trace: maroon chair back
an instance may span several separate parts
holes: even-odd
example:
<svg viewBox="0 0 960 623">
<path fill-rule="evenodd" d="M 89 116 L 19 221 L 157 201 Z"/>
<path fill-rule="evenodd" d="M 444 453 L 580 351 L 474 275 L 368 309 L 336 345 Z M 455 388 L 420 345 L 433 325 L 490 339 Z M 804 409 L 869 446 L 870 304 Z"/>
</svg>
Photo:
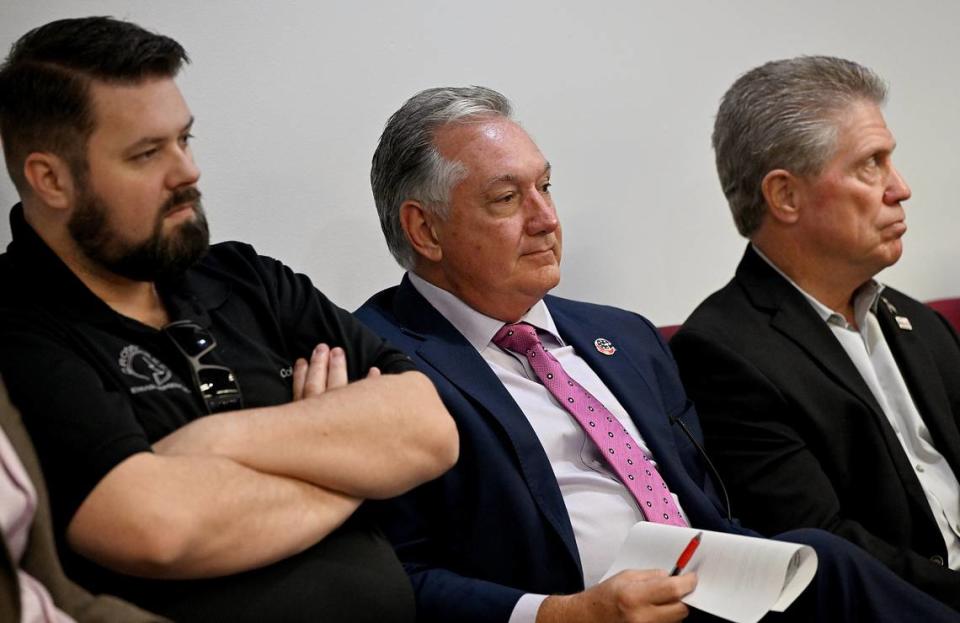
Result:
<svg viewBox="0 0 960 623">
<path fill-rule="evenodd" d="M 926 304 L 944 316 L 951 324 L 955 331 L 960 332 L 960 298 L 947 298 L 929 301 Z"/>
<path fill-rule="evenodd" d="M 926 304 L 944 316 L 957 332 L 960 333 L 960 297 L 955 298 L 947 298 L 927 301 Z M 657 327 L 664 340 L 669 342 L 672 337 L 679 329 L 682 325 L 666 325 Z"/>
<path fill-rule="evenodd" d="M 681 325 L 666 325 L 657 328 L 664 340 L 668 342 L 675 333 L 680 329 Z"/>
</svg>

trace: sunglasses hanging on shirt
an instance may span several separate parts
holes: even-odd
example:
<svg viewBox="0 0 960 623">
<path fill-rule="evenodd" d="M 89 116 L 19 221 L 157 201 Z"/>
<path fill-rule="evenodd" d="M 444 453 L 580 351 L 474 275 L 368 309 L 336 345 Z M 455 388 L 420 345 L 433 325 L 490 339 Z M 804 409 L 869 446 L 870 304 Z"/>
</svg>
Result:
<svg viewBox="0 0 960 623">
<path fill-rule="evenodd" d="M 218 344 L 208 329 L 191 320 L 179 320 L 166 325 L 163 330 L 177 348 L 189 361 L 195 386 L 199 389 L 209 414 L 243 408 L 243 400 L 239 384 L 232 370 L 228 367 L 201 363 L 201 358 L 210 353 Z"/>
</svg>

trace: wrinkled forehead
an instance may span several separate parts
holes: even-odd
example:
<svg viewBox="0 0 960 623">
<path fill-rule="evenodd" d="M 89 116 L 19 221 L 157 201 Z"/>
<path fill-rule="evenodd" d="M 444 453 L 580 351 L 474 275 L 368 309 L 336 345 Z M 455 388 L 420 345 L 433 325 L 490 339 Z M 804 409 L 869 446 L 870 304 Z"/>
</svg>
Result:
<svg viewBox="0 0 960 623">
<path fill-rule="evenodd" d="M 851 104 L 838 113 L 835 122 L 835 155 L 841 155 L 845 152 L 875 151 L 880 150 L 892 151 L 896 145 L 894 137 L 887 125 L 881 109 L 877 104 L 866 101 L 858 101 Z"/>
<path fill-rule="evenodd" d="M 442 127 L 434 133 L 434 143 L 438 151 L 446 160 L 458 162 L 466 168 L 467 176 L 483 178 L 501 175 L 527 174 L 540 175 L 546 166 L 546 160 L 535 143 L 523 128 L 513 121 L 502 117 L 480 117 L 455 122 Z"/>
<path fill-rule="evenodd" d="M 837 112 L 835 123 L 838 131 L 848 134 L 853 134 L 879 130 L 890 133 L 881 108 L 878 104 L 864 100 L 855 100 Z"/>
</svg>

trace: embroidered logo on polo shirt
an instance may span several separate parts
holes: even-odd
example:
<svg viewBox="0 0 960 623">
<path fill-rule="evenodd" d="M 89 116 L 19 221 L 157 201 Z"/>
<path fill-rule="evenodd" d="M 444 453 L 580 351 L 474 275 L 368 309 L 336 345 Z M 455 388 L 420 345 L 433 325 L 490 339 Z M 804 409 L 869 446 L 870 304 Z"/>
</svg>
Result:
<svg viewBox="0 0 960 623">
<path fill-rule="evenodd" d="M 179 382 L 169 382 L 173 375 L 168 367 L 148 352 L 136 345 L 129 345 L 122 349 L 119 356 L 118 363 L 122 372 L 128 375 L 149 382 L 144 385 L 130 387 L 130 393 L 136 394 L 146 391 L 154 390 L 165 391 L 171 389 L 179 389 L 190 394 L 189 389 Z"/>
</svg>

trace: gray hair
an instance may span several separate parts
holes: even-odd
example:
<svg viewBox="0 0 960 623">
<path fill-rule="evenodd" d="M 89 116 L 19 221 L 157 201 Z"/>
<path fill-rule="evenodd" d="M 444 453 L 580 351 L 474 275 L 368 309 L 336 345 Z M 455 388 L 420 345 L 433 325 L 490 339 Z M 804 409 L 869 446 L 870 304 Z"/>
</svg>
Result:
<svg viewBox="0 0 960 623">
<path fill-rule="evenodd" d="M 436 131 L 447 124 L 485 117 L 511 117 L 511 104 L 503 95 L 489 88 L 472 86 L 460 88 L 435 88 L 422 91 L 412 97 L 388 120 L 372 160 L 371 183 L 375 202 L 389 250 L 401 266 L 409 270 L 415 266 L 416 254 L 406 237 L 400 222 L 400 207 L 406 200 L 419 201 L 425 209 L 444 219 L 449 211 L 449 194 L 454 185 L 464 178 L 467 169 L 461 163 L 444 159 L 437 150 L 433 142 Z"/>
<path fill-rule="evenodd" d="M 844 59 L 822 56 L 807 56 L 769 62 L 742 75 L 723 96 L 715 122 L 712 140 L 720 182 L 739 233 L 748 239 L 760 226 L 766 212 L 766 203 L 762 193 L 762 179 L 772 170 L 783 169 L 800 176 L 817 175 L 835 153 L 839 118 L 849 107 L 860 100 L 882 105 L 886 98 L 886 84 L 868 68 Z"/>
</svg>

